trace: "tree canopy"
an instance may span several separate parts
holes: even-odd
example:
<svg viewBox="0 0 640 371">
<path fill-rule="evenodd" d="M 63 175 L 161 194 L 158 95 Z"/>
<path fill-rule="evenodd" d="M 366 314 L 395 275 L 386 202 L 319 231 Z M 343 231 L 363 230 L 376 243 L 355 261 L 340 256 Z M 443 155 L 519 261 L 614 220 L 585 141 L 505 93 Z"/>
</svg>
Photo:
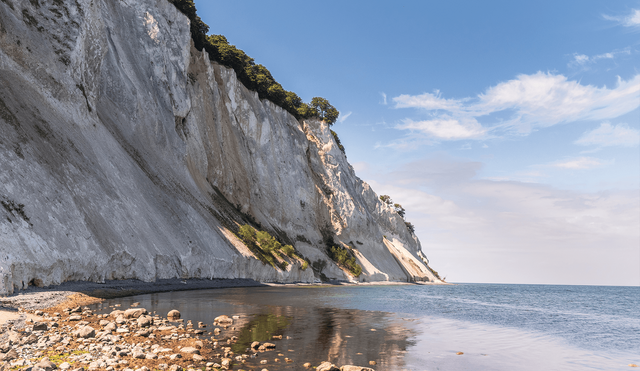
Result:
<svg viewBox="0 0 640 371">
<path fill-rule="evenodd" d="M 330 104 L 328 100 L 320 97 L 314 97 L 311 101 L 310 105 L 316 112 L 318 117 L 327 122 L 330 126 L 334 124 L 337 119 L 339 115 L 339 111 L 335 107 Z"/>
<path fill-rule="evenodd" d="M 199 50 L 206 50 L 211 59 L 223 65 L 234 69 L 239 80 L 249 89 L 257 92 L 261 99 L 267 99 L 286 110 L 298 119 L 305 118 L 318 117 L 330 125 L 334 124 L 340 113 L 326 99 L 318 97 L 313 98 L 310 104 L 305 104 L 298 95 L 283 88 L 273 77 L 266 67 L 255 63 L 254 59 L 248 56 L 245 52 L 230 44 L 224 35 L 206 35 L 210 28 L 198 16 L 193 0 L 168 0 L 180 11 L 188 17 L 191 23 L 190 30 L 195 47 Z"/>
</svg>

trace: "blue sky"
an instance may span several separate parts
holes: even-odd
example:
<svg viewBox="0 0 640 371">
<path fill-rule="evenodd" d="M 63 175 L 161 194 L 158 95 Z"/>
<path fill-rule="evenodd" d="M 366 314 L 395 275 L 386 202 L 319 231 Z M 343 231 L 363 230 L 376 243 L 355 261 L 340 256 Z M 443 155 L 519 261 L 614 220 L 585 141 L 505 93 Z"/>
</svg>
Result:
<svg viewBox="0 0 640 371">
<path fill-rule="evenodd" d="M 534 2 L 420 1 L 324 1 L 320 3 L 288 1 L 201 1 L 196 1 L 199 14 L 215 34 L 220 34 L 270 70 L 275 79 L 308 102 L 314 96 L 326 97 L 342 114 L 335 126 L 358 175 L 380 194 L 388 194 L 407 209 L 406 218 L 416 225 L 416 232 L 433 267 L 452 282 L 478 282 L 640 285 L 640 1 L 538 1 Z"/>
</svg>

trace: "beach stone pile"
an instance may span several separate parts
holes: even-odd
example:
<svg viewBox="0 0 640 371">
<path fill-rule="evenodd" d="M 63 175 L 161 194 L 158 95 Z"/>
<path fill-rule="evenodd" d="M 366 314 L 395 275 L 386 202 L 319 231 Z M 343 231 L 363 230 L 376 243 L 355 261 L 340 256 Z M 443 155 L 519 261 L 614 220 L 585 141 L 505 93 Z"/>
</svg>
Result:
<svg viewBox="0 0 640 371">
<path fill-rule="evenodd" d="M 250 370 L 269 371 L 268 366 L 276 370 L 282 365 L 295 364 L 296 360 L 286 357 L 281 353 L 274 355 L 278 345 L 272 342 L 252 342 L 243 354 L 235 354 L 229 346 L 237 341 L 236 336 L 225 336 L 225 332 L 238 316 L 220 316 L 215 319 L 211 331 L 205 331 L 207 324 L 199 322 L 196 329 L 190 321 L 184 322 L 179 311 L 173 309 L 165 319 L 135 305 L 127 310 L 114 310 L 108 314 L 96 314 L 87 307 L 79 307 L 38 311 L 32 312 L 38 320 L 26 320 L 4 324 L 0 329 L 0 371 L 8 370 L 45 371 L 57 370 L 68 371 L 145 371 L 158 370 L 179 371 Z M 328 362 L 324 362 L 316 367 L 316 371 L 374 371 L 370 368 L 350 365 L 338 367 Z M 300 363 L 301 369 L 314 367 L 310 363 Z M 280 340 L 283 336 L 274 336 L 273 341 Z"/>
</svg>

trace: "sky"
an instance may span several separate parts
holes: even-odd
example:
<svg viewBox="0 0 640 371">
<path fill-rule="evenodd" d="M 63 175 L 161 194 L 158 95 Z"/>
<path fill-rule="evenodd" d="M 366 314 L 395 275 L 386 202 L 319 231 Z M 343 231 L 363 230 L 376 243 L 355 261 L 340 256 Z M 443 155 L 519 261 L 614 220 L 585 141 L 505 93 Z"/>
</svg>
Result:
<svg viewBox="0 0 640 371">
<path fill-rule="evenodd" d="M 326 98 L 342 113 L 333 128 L 338 133 L 356 173 L 380 195 L 386 194 L 406 209 L 406 219 L 413 223 L 431 267 L 452 282 L 607 285 L 640 286 L 640 1 L 602 1 L 582 0 L 521 2 L 507 1 L 329 1 L 318 2 L 238 0 L 195 0 L 198 12 L 213 34 L 221 34 L 269 70 L 285 89 L 295 92 L 306 102 L 317 96 Z"/>
</svg>

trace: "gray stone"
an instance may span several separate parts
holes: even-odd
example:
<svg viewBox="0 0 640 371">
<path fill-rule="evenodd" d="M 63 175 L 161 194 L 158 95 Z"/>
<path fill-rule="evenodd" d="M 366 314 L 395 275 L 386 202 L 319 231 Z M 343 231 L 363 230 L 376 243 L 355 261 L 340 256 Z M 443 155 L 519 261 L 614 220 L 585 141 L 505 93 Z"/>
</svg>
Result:
<svg viewBox="0 0 640 371">
<path fill-rule="evenodd" d="M 32 334 L 30 335 L 21 339 L 21 344 L 25 345 L 29 345 L 35 343 L 39 340 L 39 338 L 36 334 Z"/>
<path fill-rule="evenodd" d="M 33 326 L 33 331 L 47 331 L 48 329 L 48 327 L 46 323 L 42 322 L 35 322 Z"/>
<path fill-rule="evenodd" d="M 78 337 L 85 338 L 91 338 L 95 337 L 95 329 L 94 329 L 90 326 L 84 326 L 79 329 L 75 332 Z"/>
<path fill-rule="evenodd" d="M 143 315 L 147 314 L 147 310 L 143 308 L 132 308 L 125 310 L 124 314 L 125 318 L 129 319 L 134 318 L 132 319 L 138 318 Z"/>
<path fill-rule="evenodd" d="M 317 366 L 316 371 L 340 371 L 340 369 L 338 368 L 333 364 L 329 362 L 326 361 Z"/>
<path fill-rule="evenodd" d="M 341 367 L 340 366 L 340 371 L 375 371 L 375 370 L 368 367 L 357 366 L 351 365 L 345 365 Z"/>
<path fill-rule="evenodd" d="M 17 359 L 19 355 L 15 349 L 12 349 L 8 351 L 8 352 L 1 356 L 0 357 L 2 361 L 9 361 Z"/>
<path fill-rule="evenodd" d="M 197 348 L 193 347 L 185 347 L 181 349 L 180 350 L 181 353 L 192 354 L 200 354 L 200 352 Z"/>
<path fill-rule="evenodd" d="M 176 311 L 175 309 L 168 312 L 167 317 L 171 319 L 180 319 L 181 315 L 181 314 L 177 309 Z"/>
<path fill-rule="evenodd" d="M 57 368 L 56 364 L 50 361 L 48 357 L 43 357 L 34 367 L 38 367 L 46 371 L 51 371 L 57 369 Z"/>
<path fill-rule="evenodd" d="M 143 315 L 137 318 L 137 323 L 139 327 L 148 327 L 152 325 L 153 323 L 153 318 L 149 316 L 145 315 Z"/>
<path fill-rule="evenodd" d="M 192 358 L 193 360 L 198 362 L 206 360 L 205 359 L 202 355 L 198 354 L 193 354 Z"/>
<path fill-rule="evenodd" d="M 227 326 L 232 324 L 234 320 L 226 315 L 222 315 L 220 316 L 219 316 L 214 319 L 214 323 L 216 323 L 223 326 Z"/>
</svg>

